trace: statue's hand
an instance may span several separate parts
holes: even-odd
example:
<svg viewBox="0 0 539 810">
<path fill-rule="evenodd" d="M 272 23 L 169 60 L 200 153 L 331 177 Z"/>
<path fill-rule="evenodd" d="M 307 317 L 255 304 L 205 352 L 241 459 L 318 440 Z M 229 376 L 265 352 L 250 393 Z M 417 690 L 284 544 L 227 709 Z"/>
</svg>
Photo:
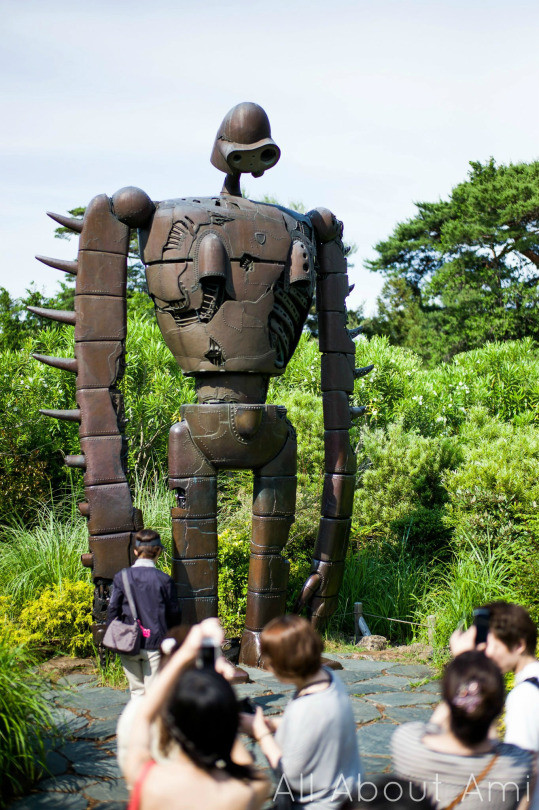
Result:
<svg viewBox="0 0 539 810">
<path fill-rule="evenodd" d="M 305 607 L 309 606 L 313 598 L 317 593 L 320 587 L 322 581 L 320 575 L 315 572 L 310 574 L 303 585 L 294 607 L 294 613 L 298 613 Z"/>
</svg>

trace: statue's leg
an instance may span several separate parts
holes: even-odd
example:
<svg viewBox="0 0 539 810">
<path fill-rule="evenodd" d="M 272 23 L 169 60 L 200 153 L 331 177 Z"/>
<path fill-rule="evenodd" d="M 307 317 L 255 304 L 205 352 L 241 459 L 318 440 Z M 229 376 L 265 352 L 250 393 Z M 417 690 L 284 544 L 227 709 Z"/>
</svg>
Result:
<svg viewBox="0 0 539 810">
<path fill-rule="evenodd" d="M 261 665 L 260 646 L 260 632 L 268 621 L 285 613 L 289 568 L 289 562 L 280 555 L 286 543 L 291 525 L 294 520 L 296 492 L 297 444 L 294 430 L 290 425 L 287 439 L 282 449 L 273 460 L 254 471 L 252 533 L 245 628 L 241 642 L 240 662 L 249 666 Z"/>
<path fill-rule="evenodd" d="M 187 422 L 183 421 L 171 427 L 169 438 L 169 486 L 176 494 L 176 505 L 171 509 L 172 519 L 173 549 L 172 576 L 176 584 L 182 613 L 182 623 L 193 624 L 209 617 L 217 616 L 217 584 L 218 580 L 217 561 L 217 487 L 216 470 L 193 442 Z"/>
</svg>

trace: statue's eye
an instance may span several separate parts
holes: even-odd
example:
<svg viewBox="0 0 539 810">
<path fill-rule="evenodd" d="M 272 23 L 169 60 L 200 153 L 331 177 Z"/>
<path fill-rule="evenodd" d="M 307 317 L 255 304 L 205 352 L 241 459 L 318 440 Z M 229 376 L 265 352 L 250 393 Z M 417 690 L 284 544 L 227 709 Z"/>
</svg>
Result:
<svg viewBox="0 0 539 810">
<path fill-rule="evenodd" d="M 276 152 L 272 149 L 264 149 L 261 154 L 260 157 L 263 162 L 268 163 L 272 161 L 275 157 Z"/>
</svg>

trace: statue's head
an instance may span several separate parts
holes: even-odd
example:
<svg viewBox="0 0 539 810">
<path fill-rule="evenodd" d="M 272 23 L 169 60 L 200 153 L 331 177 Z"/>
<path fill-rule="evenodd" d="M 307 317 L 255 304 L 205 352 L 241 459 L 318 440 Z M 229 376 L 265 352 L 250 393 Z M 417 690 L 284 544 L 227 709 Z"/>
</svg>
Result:
<svg viewBox="0 0 539 810">
<path fill-rule="evenodd" d="M 271 130 L 268 117 L 263 108 L 253 102 L 243 102 L 232 108 L 224 118 L 217 133 L 211 157 L 211 163 L 219 170 L 231 175 L 238 175 L 242 173 L 250 173 L 255 177 L 259 177 L 268 169 L 274 166 L 280 158 L 280 149 L 271 137 Z"/>
</svg>

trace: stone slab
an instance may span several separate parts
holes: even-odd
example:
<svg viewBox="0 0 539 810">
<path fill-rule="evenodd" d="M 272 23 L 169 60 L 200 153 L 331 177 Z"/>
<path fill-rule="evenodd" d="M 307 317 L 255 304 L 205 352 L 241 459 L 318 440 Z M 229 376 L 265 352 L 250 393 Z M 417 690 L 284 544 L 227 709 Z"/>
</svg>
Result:
<svg viewBox="0 0 539 810">
<path fill-rule="evenodd" d="M 380 755 L 389 756 L 390 752 L 390 740 L 395 730 L 398 726 L 396 724 L 384 722 L 378 722 L 358 728 L 357 735 L 358 744 L 360 755 L 371 755 L 375 754 Z"/>
<path fill-rule="evenodd" d="M 88 724 L 88 720 L 84 717 L 76 714 L 65 708 L 55 708 L 51 710 L 52 719 L 61 734 L 68 736 L 72 733 L 83 728 Z"/>
<path fill-rule="evenodd" d="M 119 779 L 121 776 L 116 760 L 112 757 L 109 757 L 87 762 L 86 763 L 80 762 L 73 763 L 73 768 L 76 773 L 83 775 Z"/>
<path fill-rule="evenodd" d="M 93 806 L 92 810 L 126 810 L 126 802 L 124 801 L 122 802 L 113 801 L 107 802 L 99 803 Z"/>
<path fill-rule="evenodd" d="M 73 672 L 58 679 L 57 685 L 63 685 L 72 687 L 86 685 L 89 687 L 97 687 L 98 683 L 95 675 L 87 673 L 77 672 Z"/>
<path fill-rule="evenodd" d="M 73 736 L 79 739 L 102 741 L 106 740 L 116 734 L 117 721 L 117 717 L 109 717 L 111 718 L 95 720 L 89 724 L 86 728 L 80 730 L 74 733 Z"/>
<path fill-rule="evenodd" d="M 63 774 L 67 771 L 69 763 L 65 756 L 62 755 L 56 751 L 50 750 L 46 753 L 45 760 L 45 770 L 48 775 L 57 776 Z"/>
<path fill-rule="evenodd" d="M 364 681 L 369 681 L 373 679 L 373 673 L 354 669 L 352 670 L 342 670 L 336 673 L 335 677 L 339 678 L 346 686 L 354 683 L 358 683 Z M 384 677 L 382 674 L 378 677 Z"/>
<path fill-rule="evenodd" d="M 57 701 L 61 706 L 69 708 L 87 710 L 93 713 L 93 709 L 109 706 L 125 705 L 129 699 L 129 693 L 122 690 L 116 690 L 106 687 L 88 687 L 81 689 L 72 689 L 63 693 L 58 697 Z"/>
<path fill-rule="evenodd" d="M 387 772 L 389 772 L 391 765 L 391 760 L 389 756 L 379 756 L 368 755 L 364 756 L 361 756 L 361 763 L 363 771 L 363 776 L 371 776 Z M 366 792 L 364 796 L 368 796 Z"/>
<path fill-rule="evenodd" d="M 372 721 L 380 719 L 381 715 L 377 708 L 371 704 L 359 699 L 352 698 L 350 702 L 352 707 L 353 715 L 355 722 L 364 724 Z"/>
<path fill-rule="evenodd" d="M 62 794 L 59 801 L 59 794 L 48 792 L 32 794 L 16 802 L 10 806 L 10 810 L 86 810 L 88 802 L 88 800 L 81 795 L 69 794 Z"/>
<path fill-rule="evenodd" d="M 389 669 L 392 665 L 391 662 L 380 661 L 376 661 L 369 659 L 358 659 L 345 657 L 341 657 L 340 660 L 343 665 L 345 671 L 351 671 L 353 670 L 362 672 L 369 674 L 377 674 Z"/>
<path fill-rule="evenodd" d="M 84 790 L 85 795 L 92 799 L 100 801 L 127 801 L 129 795 L 125 783 L 123 779 L 112 779 L 108 781 L 102 781 L 89 787 Z"/>
<path fill-rule="evenodd" d="M 89 760 L 103 759 L 103 752 L 93 743 L 89 741 L 70 741 L 66 743 L 59 749 L 61 754 L 73 763 L 78 762 L 85 762 Z"/>
<path fill-rule="evenodd" d="M 41 791 L 49 792 L 78 793 L 88 786 L 96 783 L 96 779 L 90 777 L 86 777 L 76 774 L 65 774 L 63 775 L 43 780 L 38 783 L 37 788 Z"/>
<path fill-rule="evenodd" d="M 441 694 L 441 680 L 433 680 L 415 687 L 413 691 L 416 692 L 425 692 L 434 694 L 439 695 Z"/>
<path fill-rule="evenodd" d="M 428 722 L 432 714 L 432 707 L 425 707 L 415 706 L 413 707 L 395 707 L 386 710 L 385 715 L 387 718 L 393 720 L 398 723 L 412 722 L 413 721 Z"/>
<path fill-rule="evenodd" d="M 357 694 L 366 694 L 378 692 L 385 692 L 389 690 L 402 691 L 410 691 L 410 681 L 403 677 L 391 675 L 381 675 L 379 677 L 357 682 Z"/>
<path fill-rule="evenodd" d="M 401 706 L 426 705 L 432 705 L 438 702 L 437 696 L 428 693 L 410 692 L 384 692 L 365 696 L 364 699 L 376 704 L 393 707 Z"/>
<path fill-rule="evenodd" d="M 426 665 L 414 664 L 397 664 L 393 665 L 389 664 L 387 670 L 396 675 L 402 675 L 411 679 L 419 680 L 427 677 L 431 677 L 434 673 L 433 668 Z"/>
</svg>

